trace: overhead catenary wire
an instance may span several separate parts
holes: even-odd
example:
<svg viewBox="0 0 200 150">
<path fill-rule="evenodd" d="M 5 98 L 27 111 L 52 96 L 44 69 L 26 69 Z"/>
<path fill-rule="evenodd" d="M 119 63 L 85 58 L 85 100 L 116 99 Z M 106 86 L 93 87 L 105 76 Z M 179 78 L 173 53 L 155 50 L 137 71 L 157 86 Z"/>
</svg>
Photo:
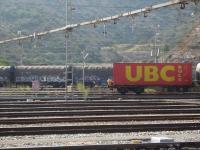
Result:
<svg viewBox="0 0 200 150">
<path fill-rule="evenodd" d="M 107 23 L 111 21 L 119 20 L 120 18 L 127 17 L 135 16 L 140 14 L 144 14 L 145 17 L 146 15 L 146 14 L 151 12 L 151 11 L 159 9 L 164 7 L 168 7 L 174 5 L 180 4 L 182 9 L 183 8 L 184 8 L 188 1 L 189 2 L 192 0 L 170 0 L 170 1 L 163 3 L 151 6 L 148 6 L 137 10 L 131 11 L 124 13 L 119 14 L 112 16 L 102 18 L 84 22 L 74 24 L 70 24 L 63 27 L 54 29 L 47 31 L 37 33 L 35 32 L 32 34 L 25 36 L 13 38 L 5 40 L 0 41 L 0 44 L 6 43 L 14 41 L 23 40 L 27 39 L 32 38 L 43 36 L 49 34 L 58 32 L 63 31 L 67 32 L 71 31 L 76 28 L 81 27 L 82 27 L 90 25 L 96 26 L 98 24 L 104 23 L 103 24 Z"/>
<path fill-rule="evenodd" d="M 128 9 L 132 9 L 136 7 L 126 6 L 110 6 L 96 5 L 79 5 L 77 4 L 72 6 L 73 9 L 80 8 L 107 8 L 120 9 L 125 9 L 123 8 Z"/>
</svg>

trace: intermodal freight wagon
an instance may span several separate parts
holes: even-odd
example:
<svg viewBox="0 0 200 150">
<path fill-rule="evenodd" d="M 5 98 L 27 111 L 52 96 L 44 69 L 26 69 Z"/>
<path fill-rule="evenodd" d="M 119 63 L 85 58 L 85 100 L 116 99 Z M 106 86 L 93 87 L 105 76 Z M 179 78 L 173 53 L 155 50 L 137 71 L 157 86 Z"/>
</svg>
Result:
<svg viewBox="0 0 200 150">
<path fill-rule="evenodd" d="M 144 92 L 144 88 L 149 87 L 155 86 L 168 88 L 168 89 L 172 88 L 176 88 L 178 90 L 186 90 L 190 87 L 192 86 L 192 64 L 190 63 L 116 63 L 114 64 L 113 65 L 113 83 L 112 87 L 117 89 L 118 93 L 124 94 L 128 92 L 129 91 L 133 91 L 137 94 Z"/>
</svg>

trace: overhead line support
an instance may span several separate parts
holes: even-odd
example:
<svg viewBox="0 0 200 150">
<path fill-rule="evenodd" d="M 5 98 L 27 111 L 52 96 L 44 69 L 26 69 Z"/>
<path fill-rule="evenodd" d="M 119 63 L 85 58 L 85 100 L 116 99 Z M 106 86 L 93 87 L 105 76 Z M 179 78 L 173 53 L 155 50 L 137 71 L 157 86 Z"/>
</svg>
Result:
<svg viewBox="0 0 200 150">
<path fill-rule="evenodd" d="M 174 5 L 180 4 L 181 5 L 181 9 L 184 9 L 186 4 L 187 4 L 192 0 L 170 0 L 170 1 L 163 3 L 151 6 L 148 6 L 144 8 L 128 12 L 119 14 L 116 15 L 103 18 L 97 19 L 90 21 L 82 22 L 80 23 L 67 25 L 63 27 L 54 29 L 47 31 L 36 33 L 34 31 L 34 33 L 27 36 L 13 38 L 11 39 L 0 41 L 0 44 L 7 43 L 12 41 L 23 40 L 30 38 L 34 38 L 38 36 L 42 36 L 53 33 L 63 31 L 69 32 L 76 28 L 85 26 L 92 25 L 95 27 L 97 26 L 95 25 L 102 23 L 106 23 L 114 20 L 116 24 L 116 20 L 118 20 L 123 17 L 126 17 L 135 16 L 143 13 L 145 17 L 149 12 L 165 7 L 168 7 Z"/>
</svg>

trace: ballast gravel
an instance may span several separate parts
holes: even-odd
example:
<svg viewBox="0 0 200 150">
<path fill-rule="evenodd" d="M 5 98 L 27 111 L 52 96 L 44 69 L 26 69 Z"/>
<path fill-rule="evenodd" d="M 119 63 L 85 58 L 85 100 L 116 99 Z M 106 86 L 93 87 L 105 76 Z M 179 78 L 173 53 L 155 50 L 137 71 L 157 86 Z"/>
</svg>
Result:
<svg viewBox="0 0 200 150">
<path fill-rule="evenodd" d="M 147 125 L 150 124 L 166 124 L 170 122 L 171 124 L 182 123 L 200 123 L 200 121 L 198 120 L 166 120 L 164 121 L 132 121 L 116 122 L 85 122 L 69 123 L 64 123 L 66 122 L 60 123 L 51 123 L 35 124 L 18 124 L 4 125 L 0 125 L 0 128 L 13 128 L 11 127 L 15 128 L 20 127 L 18 128 L 23 127 L 44 127 L 61 126 L 83 126 L 92 125 L 90 126 L 95 125 L 126 125 L 147 124 Z"/>
<path fill-rule="evenodd" d="M 200 130 L 196 130 L 194 131 L 175 131 L 153 132 L 140 132 L 122 133 L 104 134 L 104 133 L 82 134 L 72 134 L 56 135 L 24 136 L 14 136 L 0 137 L 0 148 L 32 147 L 45 146 L 57 146 L 76 145 L 81 145 L 102 144 L 128 144 L 133 143 L 133 140 L 138 139 L 147 139 L 152 137 L 153 136 L 169 137 L 174 139 L 177 142 L 196 142 L 200 141 Z"/>
</svg>

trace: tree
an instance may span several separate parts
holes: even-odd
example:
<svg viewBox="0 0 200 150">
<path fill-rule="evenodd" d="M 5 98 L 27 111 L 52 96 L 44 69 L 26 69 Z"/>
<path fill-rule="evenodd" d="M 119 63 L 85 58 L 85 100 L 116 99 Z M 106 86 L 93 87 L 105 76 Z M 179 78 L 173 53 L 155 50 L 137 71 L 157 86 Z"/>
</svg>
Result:
<svg viewBox="0 0 200 150">
<path fill-rule="evenodd" d="M 168 52 L 170 49 L 168 45 L 166 43 L 163 49 L 164 52 Z"/>
<path fill-rule="evenodd" d="M 0 58 L 0 66 L 7 66 L 11 64 L 6 60 L 4 58 Z"/>
</svg>

